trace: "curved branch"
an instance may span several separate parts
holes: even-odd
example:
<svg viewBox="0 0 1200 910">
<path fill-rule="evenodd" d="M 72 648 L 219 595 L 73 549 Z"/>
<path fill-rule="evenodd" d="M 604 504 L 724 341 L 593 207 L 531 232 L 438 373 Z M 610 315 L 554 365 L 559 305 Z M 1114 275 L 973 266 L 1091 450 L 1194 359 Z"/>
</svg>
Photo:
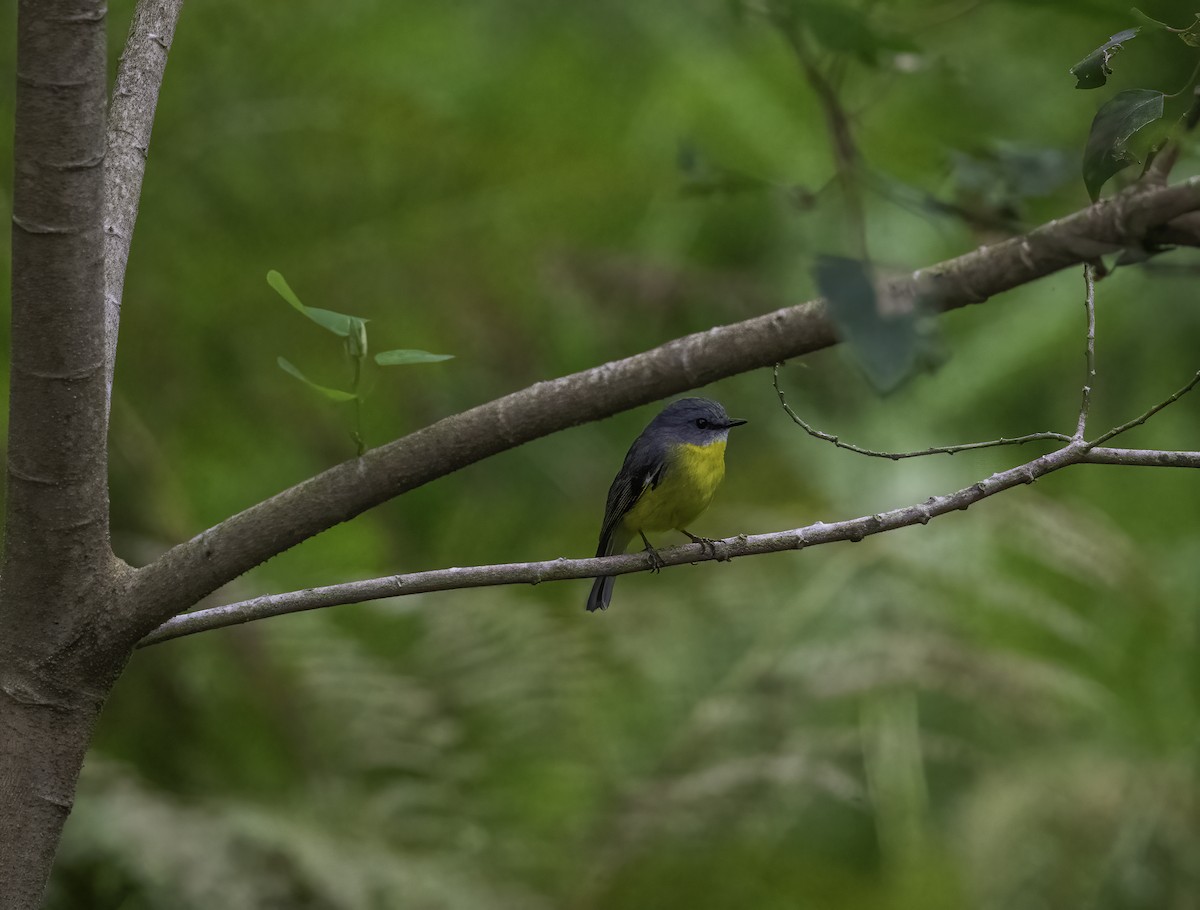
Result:
<svg viewBox="0 0 1200 910">
<path fill-rule="evenodd" d="M 312 536 L 389 499 L 497 453 L 563 429 L 597 419 L 729 376 L 818 350 L 835 343 L 834 329 L 820 301 L 812 301 L 740 322 L 677 339 L 652 350 L 568 376 L 538 384 L 448 418 L 328 470 L 238 514 L 174 548 L 135 574 L 128 607 L 145 633 L 250 568 Z M 1137 187 L 1023 235 L 914 273 L 897 292 L 920 296 L 944 310 L 984 301 L 993 295 L 1111 251 L 1140 244 L 1149 229 L 1200 208 L 1200 177 L 1168 187 Z"/>
<path fill-rule="evenodd" d="M 987 448 L 1022 445 L 1037 441 L 1048 441 L 1071 442 L 1075 437 L 1052 431 L 1041 431 L 1014 437 L 1002 437 L 997 439 L 970 443 L 928 447 L 918 451 L 893 452 L 870 449 L 853 443 L 845 442 L 840 436 L 828 433 L 816 428 L 799 416 L 789 403 L 781 387 L 779 374 L 781 365 L 777 363 L 773 371 L 773 386 L 781 406 L 789 418 L 806 433 L 814 438 L 831 443 L 836 447 L 865 456 L 896 461 L 939 454 L 950 455 Z"/>
<path fill-rule="evenodd" d="M 383 577 L 259 597 L 177 616 L 142 638 L 138 648 L 202 632 L 286 614 L 381 599 L 447 590 L 592 578 L 599 574 L 620 575 L 649 570 L 653 564 L 649 555 L 641 552 L 607 557 L 576 559 L 561 558 L 542 562 L 451 568 Z M 930 498 L 926 502 L 885 512 L 829 524 L 819 522 L 809 527 L 757 535 L 741 535 L 707 544 L 689 544 L 657 550 L 663 567 L 807 548 L 840 541 L 859 541 L 870 535 L 919 524 L 950 512 L 963 510 L 985 498 L 1073 464 L 1127 464 L 1200 468 L 1200 452 L 1163 452 L 1148 450 L 1088 449 L 1086 444 L 1076 442 L 1018 467 L 997 474 L 948 495 Z"/>
<path fill-rule="evenodd" d="M 105 171 L 104 226 L 106 237 L 104 259 L 105 283 L 105 321 L 107 388 L 110 403 L 114 374 L 124 280 L 137 213 L 156 106 L 170 47 L 184 0 L 138 0 L 114 85 L 109 109 Z"/>
</svg>

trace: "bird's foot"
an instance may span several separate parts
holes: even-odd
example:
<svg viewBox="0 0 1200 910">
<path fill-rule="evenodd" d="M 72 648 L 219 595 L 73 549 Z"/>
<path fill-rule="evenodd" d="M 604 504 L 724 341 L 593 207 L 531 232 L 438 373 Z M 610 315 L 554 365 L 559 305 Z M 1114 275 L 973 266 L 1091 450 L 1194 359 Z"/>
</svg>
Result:
<svg viewBox="0 0 1200 910">
<path fill-rule="evenodd" d="M 647 546 L 644 551 L 649 556 L 651 564 L 650 571 L 656 574 L 660 572 L 665 566 L 665 562 L 658 553 L 656 549 L 651 546 Z"/>
<path fill-rule="evenodd" d="M 685 529 L 678 529 L 694 543 L 698 544 L 709 554 L 715 559 L 721 560 L 718 551 L 718 547 L 719 541 L 713 539 L 695 535 Z"/>
<path fill-rule="evenodd" d="M 650 558 L 650 572 L 657 574 L 667 565 L 643 533 L 641 535 L 646 547 L 644 551 Z"/>
</svg>

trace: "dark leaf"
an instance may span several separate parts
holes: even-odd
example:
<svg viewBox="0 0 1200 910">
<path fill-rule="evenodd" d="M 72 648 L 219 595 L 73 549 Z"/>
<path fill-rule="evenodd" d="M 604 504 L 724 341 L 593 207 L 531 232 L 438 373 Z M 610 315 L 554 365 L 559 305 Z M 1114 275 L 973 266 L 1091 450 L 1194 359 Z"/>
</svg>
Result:
<svg viewBox="0 0 1200 910">
<path fill-rule="evenodd" d="M 1110 38 L 1108 42 L 1098 48 L 1068 70 L 1077 80 L 1076 88 L 1081 89 L 1097 88 L 1106 84 L 1107 78 L 1112 72 L 1108 64 L 1114 54 L 1120 49 L 1124 43 L 1138 34 L 1140 27 L 1134 27 L 1117 33 Z"/>
<path fill-rule="evenodd" d="M 821 256 L 815 270 L 816 283 L 842 338 L 847 342 L 870 380 L 881 391 L 889 391 L 895 388 L 926 360 L 928 341 L 923 335 L 921 315 L 913 300 L 898 300 L 880 296 L 874 275 L 868 265 L 858 260 L 835 256 Z"/>
<path fill-rule="evenodd" d="M 1105 182 L 1125 167 L 1138 161 L 1128 147 L 1130 139 L 1141 129 L 1163 116 L 1163 93 L 1151 90 L 1139 89 L 1121 92 L 1100 107 L 1093 120 L 1083 156 L 1083 177 L 1091 199 L 1096 200 Z"/>
</svg>

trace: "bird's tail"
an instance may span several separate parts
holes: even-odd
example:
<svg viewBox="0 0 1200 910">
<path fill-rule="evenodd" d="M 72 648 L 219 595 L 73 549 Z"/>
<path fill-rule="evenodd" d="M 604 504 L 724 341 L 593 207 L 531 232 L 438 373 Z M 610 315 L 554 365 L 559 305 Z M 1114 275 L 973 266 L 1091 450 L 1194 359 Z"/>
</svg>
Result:
<svg viewBox="0 0 1200 910">
<path fill-rule="evenodd" d="M 595 579 L 591 591 L 587 600 L 586 609 L 590 612 L 597 610 L 606 610 L 611 600 L 612 592 L 616 580 L 616 576 L 603 576 Z"/>
<path fill-rule="evenodd" d="M 606 610 L 610 603 L 616 576 L 599 576 L 595 580 L 586 603 L 586 611 Z M 605 556 L 623 552 L 632 536 L 621 527 L 617 527 L 606 538 L 602 538 L 596 556 Z"/>
</svg>

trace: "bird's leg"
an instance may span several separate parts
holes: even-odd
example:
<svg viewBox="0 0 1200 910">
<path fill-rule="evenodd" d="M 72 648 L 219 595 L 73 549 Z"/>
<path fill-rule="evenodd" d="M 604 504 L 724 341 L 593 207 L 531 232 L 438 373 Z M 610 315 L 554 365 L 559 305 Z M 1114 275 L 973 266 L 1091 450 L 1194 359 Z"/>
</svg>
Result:
<svg viewBox="0 0 1200 910">
<path fill-rule="evenodd" d="M 677 529 L 690 539 L 694 543 L 700 544 L 704 550 L 709 552 L 715 559 L 717 555 L 717 541 L 712 539 L 695 535 L 683 528 Z"/>
<path fill-rule="evenodd" d="M 643 532 L 639 531 L 640 536 L 645 544 L 645 552 L 650 556 L 651 562 L 651 573 L 659 573 L 665 565 L 664 561 L 662 560 L 657 551 L 651 544 Z"/>
</svg>

